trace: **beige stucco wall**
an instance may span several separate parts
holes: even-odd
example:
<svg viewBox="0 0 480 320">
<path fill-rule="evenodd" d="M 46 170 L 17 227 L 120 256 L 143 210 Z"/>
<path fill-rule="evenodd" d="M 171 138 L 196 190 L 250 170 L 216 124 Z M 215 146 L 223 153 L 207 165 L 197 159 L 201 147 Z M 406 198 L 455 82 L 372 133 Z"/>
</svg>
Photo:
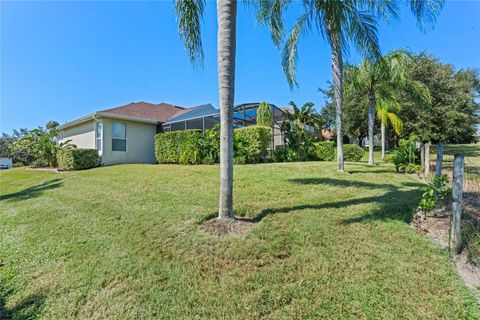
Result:
<svg viewBox="0 0 480 320">
<path fill-rule="evenodd" d="M 94 123 L 93 118 L 92 120 L 85 122 L 79 124 L 74 126 L 69 127 L 60 131 L 60 142 L 63 142 L 67 140 L 73 140 L 70 142 L 78 147 L 76 148 L 95 148 L 95 134 Z"/>
<path fill-rule="evenodd" d="M 124 163 L 155 163 L 154 142 L 154 137 L 156 133 L 156 125 L 129 121 L 106 118 L 102 118 L 97 121 L 103 121 L 103 153 L 102 157 L 105 165 Z M 126 124 L 126 152 L 120 151 L 112 151 L 112 122 L 120 122 Z"/>
</svg>

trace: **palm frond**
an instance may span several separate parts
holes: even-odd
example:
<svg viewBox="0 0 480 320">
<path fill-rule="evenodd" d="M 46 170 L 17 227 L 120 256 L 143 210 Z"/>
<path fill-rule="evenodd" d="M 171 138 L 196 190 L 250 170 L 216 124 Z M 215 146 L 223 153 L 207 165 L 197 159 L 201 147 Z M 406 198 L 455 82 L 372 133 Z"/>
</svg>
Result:
<svg viewBox="0 0 480 320">
<path fill-rule="evenodd" d="M 205 4 L 205 0 L 176 0 L 175 7 L 178 25 L 178 31 L 191 62 L 193 66 L 203 66 L 203 58 L 204 60 L 201 35 L 201 22 L 204 12 Z"/>
<path fill-rule="evenodd" d="M 346 17 L 345 20 L 347 36 L 355 45 L 358 51 L 362 52 L 367 57 L 373 60 L 380 58 L 381 54 L 378 42 L 377 27 L 377 23 L 374 15 L 366 11 L 359 11 L 355 4 L 355 1 L 345 1 L 345 13 Z"/>
<path fill-rule="evenodd" d="M 417 20 L 417 24 L 421 30 L 425 30 L 426 27 L 435 23 L 438 16 L 443 8 L 444 4 L 445 4 L 445 0 L 410 0 L 410 8 L 412 12 Z"/>
<path fill-rule="evenodd" d="M 283 14 L 289 5 L 292 0 L 256 0 L 257 6 L 257 21 L 263 24 L 268 26 L 270 30 L 272 39 L 276 46 L 280 47 L 285 35 L 285 26 L 283 20 Z"/>
<path fill-rule="evenodd" d="M 310 18 L 311 11 L 307 11 L 307 12 L 301 15 L 296 22 L 287 40 L 283 49 L 282 56 L 282 66 L 288 82 L 291 88 L 297 85 L 295 78 L 296 76 L 296 62 L 298 57 L 297 50 L 298 42 L 301 35 L 309 31 L 311 27 Z"/>
</svg>

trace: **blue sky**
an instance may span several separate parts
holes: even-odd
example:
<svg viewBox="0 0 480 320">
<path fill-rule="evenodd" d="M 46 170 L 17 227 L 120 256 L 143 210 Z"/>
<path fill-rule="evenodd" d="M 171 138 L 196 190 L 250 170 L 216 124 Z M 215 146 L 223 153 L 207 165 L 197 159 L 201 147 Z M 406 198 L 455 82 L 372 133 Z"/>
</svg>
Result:
<svg viewBox="0 0 480 320">
<path fill-rule="evenodd" d="M 7 132 L 20 127 L 34 128 L 54 119 L 61 123 L 94 111 L 138 101 L 167 102 L 183 106 L 211 103 L 218 108 L 218 95 L 216 71 L 216 24 L 215 2 L 208 1 L 203 27 L 205 62 L 203 69 L 195 70 L 191 66 L 178 36 L 172 1 L 120 2 L 100 1 L 66 2 L 42 2 L 0 1 L 1 32 L 0 99 L 1 112 L 0 131 Z M 273 45 L 267 29 L 256 25 L 252 8 L 240 5 L 238 15 L 236 102 L 268 101 L 282 107 L 292 100 L 300 104 L 312 100 L 320 109 L 325 99 L 318 91 L 318 87 L 325 87 L 331 76 L 329 47 L 318 35 L 311 35 L 303 39 L 299 48 L 298 87 L 291 91 L 281 70 L 279 50 Z M 480 1 L 448 1 L 433 30 L 421 33 L 408 9 L 403 11 L 401 21 L 390 25 L 379 24 L 379 36 L 382 52 L 402 47 L 417 52 L 425 50 L 438 56 L 442 61 L 454 64 L 456 68 L 480 68 Z M 351 52 L 348 61 L 357 62 L 361 59 L 355 52 Z M 295 9 L 288 17 L 295 18 Z"/>
</svg>

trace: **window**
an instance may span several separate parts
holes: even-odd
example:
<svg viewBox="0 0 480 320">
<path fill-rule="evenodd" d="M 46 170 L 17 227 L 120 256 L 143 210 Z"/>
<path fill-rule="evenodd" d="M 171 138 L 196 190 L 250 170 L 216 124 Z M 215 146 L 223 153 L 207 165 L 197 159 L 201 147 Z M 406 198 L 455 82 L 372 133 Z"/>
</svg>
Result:
<svg viewBox="0 0 480 320">
<path fill-rule="evenodd" d="M 103 122 L 97 122 L 96 127 L 96 148 L 99 152 L 101 154 L 103 150 Z"/>
<path fill-rule="evenodd" d="M 126 151 L 126 124 L 124 123 L 116 122 L 112 122 L 112 151 Z"/>
</svg>

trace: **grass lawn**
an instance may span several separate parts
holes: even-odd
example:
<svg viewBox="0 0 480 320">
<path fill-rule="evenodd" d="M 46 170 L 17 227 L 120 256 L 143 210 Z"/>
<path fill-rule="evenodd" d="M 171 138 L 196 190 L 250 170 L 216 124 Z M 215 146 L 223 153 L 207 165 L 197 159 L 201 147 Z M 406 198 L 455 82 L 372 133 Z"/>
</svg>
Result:
<svg viewBox="0 0 480 320">
<path fill-rule="evenodd" d="M 420 196 L 419 183 L 407 176 L 395 174 L 392 165 L 368 166 L 347 164 L 348 174 L 336 173 L 336 163 L 287 163 L 235 166 L 235 214 L 256 218 L 259 222 L 246 236 L 219 238 L 204 233 L 196 223 L 216 212 L 218 188 L 218 166 L 122 165 L 59 174 L 20 168 L 1 172 L 0 229 L 0 318 L 91 319 L 107 318 L 118 319 L 160 318 L 165 319 L 419 319 L 480 319 L 479 309 L 472 294 L 460 281 L 448 254 L 425 237 L 418 235 L 407 223 Z"/>
</svg>

